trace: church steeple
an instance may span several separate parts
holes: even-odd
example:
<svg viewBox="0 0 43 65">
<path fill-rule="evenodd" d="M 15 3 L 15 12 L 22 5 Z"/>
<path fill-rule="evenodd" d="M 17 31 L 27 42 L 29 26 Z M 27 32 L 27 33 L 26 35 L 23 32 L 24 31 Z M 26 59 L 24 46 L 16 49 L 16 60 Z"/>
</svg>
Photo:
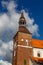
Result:
<svg viewBox="0 0 43 65">
<path fill-rule="evenodd" d="M 14 41 L 13 48 L 13 55 L 12 59 L 13 57 L 12 61 L 12 65 L 21 65 L 19 64 L 24 65 L 30 65 L 29 61 L 30 57 L 29 58 L 30 54 L 32 57 L 32 52 L 31 54 L 28 52 L 31 52 L 31 48 L 29 51 L 29 48 L 31 44 L 32 35 L 28 30 L 25 25 L 26 25 L 26 21 L 23 13 L 22 11 L 21 16 L 19 22 L 19 29 L 15 36 L 13 38 L 13 43 Z"/>
<path fill-rule="evenodd" d="M 17 31 L 22 32 L 23 32 L 31 34 L 30 32 L 26 27 L 26 22 L 23 11 L 22 11 L 19 21 L 19 30 Z"/>
<path fill-rule="evenodd" d="M 26 22 L 23 11 L 21 14 L 21 16 L 19 20 L 19 26 L 25 26 L 26 24 Z"/>
</svg>

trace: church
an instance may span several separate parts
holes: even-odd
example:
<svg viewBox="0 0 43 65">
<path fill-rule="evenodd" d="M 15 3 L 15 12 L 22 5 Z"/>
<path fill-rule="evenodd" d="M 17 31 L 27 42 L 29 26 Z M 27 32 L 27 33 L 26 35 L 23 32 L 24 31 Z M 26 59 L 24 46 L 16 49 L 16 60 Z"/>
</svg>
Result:
<svg viewBox="0 0 43 65">
<path fill-rule="evenodd" d="M 43 40 L 34 39 L 32 38 L 32 34 L 26 27 L 26 21 L 24 15 L 24 13 L 22 11 L 19 21 L 19 27 L 18 31 L 14 37 L 13 38 L 13 47 L 12 60 L 12 65 L 31 65 L 30 63 L 30 59 L 33 63 L 33 61 L 37 63 L 43 63 Z"/>
</svg>

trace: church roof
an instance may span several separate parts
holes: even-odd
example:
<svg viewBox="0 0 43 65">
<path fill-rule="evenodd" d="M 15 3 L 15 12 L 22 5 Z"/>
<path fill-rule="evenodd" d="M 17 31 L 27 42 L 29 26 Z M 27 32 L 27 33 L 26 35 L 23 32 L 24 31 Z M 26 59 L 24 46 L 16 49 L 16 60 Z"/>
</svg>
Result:
<svg viewBox="0 0 43 65">
<path fill-rule="evenodd" d="M 20 26 L 19 28 L 19 32 L 21 32 L 31 34 L 28 29 L 24 26 Z"/>
<path fill-rule="evenodd" d="M 32 43 L 31 43 L 34 48 L 43 48 L 43 40 L 33 39 L 32 38 Z"/>
</svg>

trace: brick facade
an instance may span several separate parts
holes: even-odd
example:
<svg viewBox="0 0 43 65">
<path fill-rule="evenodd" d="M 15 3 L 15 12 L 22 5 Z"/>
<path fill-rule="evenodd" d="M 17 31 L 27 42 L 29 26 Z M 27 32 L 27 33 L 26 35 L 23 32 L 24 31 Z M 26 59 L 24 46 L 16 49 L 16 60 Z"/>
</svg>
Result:
<svg viewBox="0 0 43 65">
<path fill-rule="evenodd" d="M 26 21 L 22 12 L 20 19 L 19 24 L 19 29 L 16 35 L 14 36 L 13 41 L 14 41 L 13 46 L 13 54 L 12 61 L 12 65 L 29 65 L 29 56 L 32 55 L 32 50 L 31 52 L 32 49 L 28 48 L 32 46 L 31 45 L 32 35 L 25 26 L 26 25 Z"/>
<path fill-rule="evenodd" d="M 29 65 L 29 54 L 30 56 L 29 51 L 31 52 L 31 50 L 28 50 L 30 49 L 26 47 L 29 46 L 31 46 L 31 42 L 32 36 L 33 35 L 21 32 L 18 32 L 18 36 L 15 37 L 14 42 L 14 46 L 16 41 L 17 47 L 14 49 L 13 47 L 13 61 L 12 65 L 21 65 L 19 64 L 24 65 L 25 65 L 25 61 L 26 63 L 26 65 Z M 14 52 L 16 49 L 16 55 L 14 57 Z M 28 45 L 27 44 L 26 40 L 28 40 Z M 22 40 L 23 38 L 23 42 Z M 19 45 L 21 46 L 18 46 Z M 22 46 L 23 46 L 23 47 L 22 48 Z"/>
</svg>

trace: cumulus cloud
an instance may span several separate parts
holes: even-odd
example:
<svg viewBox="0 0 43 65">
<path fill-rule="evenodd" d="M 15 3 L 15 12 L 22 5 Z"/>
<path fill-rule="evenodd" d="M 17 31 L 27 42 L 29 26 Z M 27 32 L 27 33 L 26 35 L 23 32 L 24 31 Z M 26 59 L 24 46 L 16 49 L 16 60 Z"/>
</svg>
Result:
<svg viewBox="0 0 43 65">
<path fill-rule="evenodd" d="M 18 13 L 16 9 L 17 5 L 17 4 L 14 3 L 14 1 L 7 2 L 3 1 L 2 4 L 3 7 L 7 7 L 5 8 L 9 11 L 6 13 L 2 13 L 4 14 L 0 15 L 0 38 L 4 39 L 5 37 L 6 41 L 7 41 L 12 39 L 14 35 L 14 33 L 15 35 L 18 29 L 19 24 L 18 24 L 20 16 L 21 13 Z M 34 23 L 34 19 L 29 17 L 28 11 L 27 13 L 24 9 L 24 15 L 26 19 L 26 21 L 28 25 L 27 27 L 33 35 L 38 36 L 39 36 L 38 30 L 39 28 L 37 27 L 40 27 L 36 24 L 32 24 Z"/>
<path fill-rule="evenodd" d="M 0 65 L 10 65 L 12 64 L 6 61 L 0 60 Z"/>
<path fill-rule="evenodd" d="M 0 41 L 0 56 L 1 56 L 4 58 L 2 59 L 10 62 L 12 61 L 12 51 L 13 45 L 13 41 L 5 42 L 4 43 L 1 39 Z"/>
<path fill-rule="evenodd" d="M 18 24 L 21 12 L 20 14 L 20 12 L 18 13 L 16 9 L 17 5 L 14 1 L 7 2 L 3 1 L 2 0 L 2 4 L 3 8 L 7 7 L 6 8 L 8 12 L 6 14 L 5 11 L 2 15 L 0 12 L 1 16 L 0 14 L 0 56 L 2 56 L 4 61 L 0 61 L 0 65 L 12 65 L 10 64 L 8 63 L 11 62 L 12 57 L 12 53 L 13 41 L 12 42 L 13 37 L 16 33 L 18 30 L 19 25 Z M 24 15 L 26 19 L 27 25 L 28 23 L 27 27 L 33 35 L 38 36 L 39 36 L 38 29 L 39 31 L 39 26 L 35 23 L 36 24 L 32 24 L 34 23 L 34 19 L 29 17 L 28 11 L 27 13 L 24 9 Z M 21 9 L 21 11 L 22 11 L 22 10 Z M 3 40 L 4 40 L 4 41 L 3 42 Z M 6 62 L 7 61 L 9 62 Z"/>
<path fill-rule="evenodd" d="M 8 11 L 7 13 L 2 13 L 4 14 L 0 15 L 0 38 L 3 38 L 1 39 L 5 38 L 7 40 L 5 41 L 11 40 L 16 32 L 17 32 L 18 28 L 18 22 L 20 15 L 21 14 L 17 13 L 15 7 L 16 7 L 16 3 L 15 5 L 13 1 L 9 2 L 11 3 L 6 2 L 8 3 L 4 2 L 2 2 L 3 7 L 5 4 Z"/>
<path fill-rule="evenodd" d="M 32 35 L 36 36 L 40 36 L 39 32 L 38 34 L 39 30 L 39 26 L 35 23 L 34 25 L 34 19 L 29 17 L 29 14 L 27 12 L 26 13 L 24 9 L 24 14 L 27 24 L 27 26 L 26 26 L 28 29 L 32 34 Z"/>
</svg>

